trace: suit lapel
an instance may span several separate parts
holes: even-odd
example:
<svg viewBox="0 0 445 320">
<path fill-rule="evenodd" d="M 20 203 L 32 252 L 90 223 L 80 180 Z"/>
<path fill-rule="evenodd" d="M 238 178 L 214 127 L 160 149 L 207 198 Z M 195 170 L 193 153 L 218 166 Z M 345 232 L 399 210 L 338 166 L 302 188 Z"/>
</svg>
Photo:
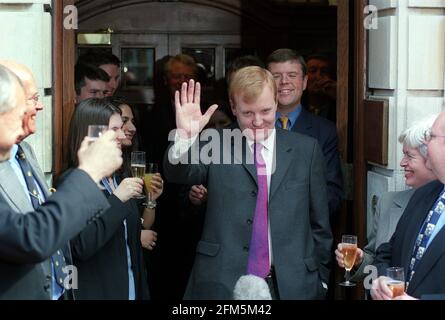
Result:
<svg viewBox="0 0 445 320">
<path fill-rule="evenodd" d="M 403 211 L 406 207 L 408 202 L 414 191 L 415 190 L 406 190 L 408 191 L 400 192 L 396 193 L 396 194 L 393 199 L 393 204 L 390 209 L 389 224 L 389 230 L 395 230 L 395 229 L 400 218 L 403 213 Z"/>
<path fill-rule="evenodd" d="M 7 160 L 4 162 L 0 163 L 0 191 L 3 195 L 5 199 L 12 208 L 17 211 L 23 213 L 33 211 L 33 208 L 24 190 L 10 164 Z"/>
<path fill-rule="evenodd" d="M 403 240 L 402 256 L 401 260 L 406 271 L 408 272 L 410 262 L 415 242 L 420 231 L 420 229 L 429 211 L 434 204 L 439 194 L 443 187 L 443 185 L 439 185 L 439 188 L 436 187 L 429 192 L 430 197 L 424 197 L 423 200 L 418 202 L 413 205 L 412 209 L 409 210 L 409 214 L 414 215 L 406 229 L 405 236 Z M 412 280 L 414 281 L 417 274 L 417 270 L 415 275 Z M 422 264 L 423 258 L 418 267 Z M 411 283 L 410 286 L 411 289 Z"/>
<path fill-rule="evenodd" d="M 243 166 L 252 178 L 257 185 L 257 175 L 256 168 L 254 163 L 252 151 L 251 150 L 247 143 L 246 139 L 244 137 L 243 139 L 242 148 L 242 152 L 232 149 L 236 158 L 240 156 L 238 155 L 243 155 L 244 159 L 245 160 L 241 162 Z M 241 160 L 243 159 L 237 159 L 237 161 Z"/>
<path fill-rule="evenodd" d="M 252 151 L 249 146 L 246 137 L 242 136 L 242 141 L 241 145 L 235 145 L 234 140 L 236 139 L 231 139 L 230 150 L 225 150 L 227 143 L 226 141 L 223 141 L 223 147 L 224 149 L 221 154 L 226 154 L 226 152 L 231 155 L 231 160 L 233 164 L 241 164 L 249 174 L 257 186 L 257 177 L 256 168 L 254 163 Z M 236 122 L 230 126 L 230 130 L 234 131 L 238 131 L 234 136 L 242 135 L 240 128 Z M 221 132 L 221 136 L 225 136 L 222 134 Z M 238 149 L 241 148 L 241 150 Z"/>
<path fill-rule="evenodd" d="M 293 126 L 291 131 L 296 132 L 303 134 L 308 135 L 312 127 L 312 122 L 310 118 L 309 116 L 308 118 L 308 113 L 302 106 L 302 108 L 301 112 Z"/>
<path fill-rule="evenodd" d="M 425 276 L 429 273 L 430 269 L 434 266 L 436 262 L 445 252 L 445 246 L 443 245 L 445 242 L 445 227 L 443 227 L 432 241 L 425 252 L 416 269 L 416 271 L 410 283 L 408 288 L 409 292 L 413 292 L 418 286 L 422 281 Z"/>
<path fill-rule="evenodd" d="M 49 197 L 51 195 L 47 186 L 47 185 L 43 172 L 42 172 L 38 163 L 34 156 L 30 151 L 28 146 L 21 144 L 22 147 L 33 172 L 33 175 L 43 192 L 45 199 Z"/>
<path fill-rule="evenodd" d="M 284 133 L 280 129 L 276 129 L 276 134 L 274 160 L 273 167 L 275 170 L 271 177 L 271 183 L 270 190 L 269 199 L 271 199 L 284 179 L 284 178 L 293 158 L 292 155 L 292 148 L 285 138 Z"/>
</svg>

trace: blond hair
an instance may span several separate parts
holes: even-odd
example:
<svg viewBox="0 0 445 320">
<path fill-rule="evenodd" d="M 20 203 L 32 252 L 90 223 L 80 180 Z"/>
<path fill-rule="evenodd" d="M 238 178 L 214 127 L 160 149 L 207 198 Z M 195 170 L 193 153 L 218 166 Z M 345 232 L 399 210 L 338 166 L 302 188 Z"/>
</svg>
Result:
<svg viewBox="0 0 445 320">
<path fill-rule="evenodd" d="M 252 103 L 256 101 L 259 97 L 263 91 L 266 86 L 269 86 L 272 91 L 274 96 L 274 100 L 277 101 L 277 89 L 276 84 L 272 75 L 269 71 L 263 68 L 256 66 L 250 66 L 241 69 L 235 72 L 231 77 L 229 87 L 229 97 L 233 103 L 235 95 L 241 93 L 243 101 L 247 103 Z"/>
</svg>

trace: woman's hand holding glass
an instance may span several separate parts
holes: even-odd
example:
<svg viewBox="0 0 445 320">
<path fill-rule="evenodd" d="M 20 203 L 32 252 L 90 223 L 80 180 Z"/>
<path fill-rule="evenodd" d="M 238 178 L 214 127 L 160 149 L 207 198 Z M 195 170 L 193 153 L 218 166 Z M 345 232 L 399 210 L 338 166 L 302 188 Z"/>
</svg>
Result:
<svg viewBox="0 0 445 320">
<path fill-rule="evenodd" d="M 350 277 L 350 271 L 355 264 L 357 248 L 357 236 L 353 235 L 343 235 L 342 238 L 341 248 L 341 252 L 344 258 L 343 263 L 345 270 L 345 277 L 346 281 L 340 283 L 341 286 L 345 286 L 349 287 L 351 286 L 355 286 L 355 283 L 349 281 Z"/>
<path fill-rule="evenodd" d="M 156 206 L 156 201 L 157 197 L 159 197 L 162 192 L 163 182 L 158 173 L 158 167 L 156 163 L 149 163 L 146 168 L 146 172 L 144 178 L 145 187 L 147 194 L 147 201 L 144 205 L 150 209 L 154 209 Z M 153 178 L 157 177 L 156 180 L 156 187 L 152 184 Z"/>
<path fill-rule="evenodd" d="M 145 187 L 147 197 L 153 201 L 157 200 L 159 198 L 163 191 L 163 180 L 160 174 L 161 173 L 154 173 L 151 178 L 150 185 Z"/>
<path fill-rule="evenodd" d="M 114 191 L 113 194 L 123 202 L 125 202 L 132 198 L 135 198 L 143 193 L 143 180 L 139 178 L 125 178 Z"/>
<path fill-rule="evenodd" d="M 342 252 L 342 243 L 340 243 L 337 245 L 337 249 L 335 251 L 336 259 L 337 263 L 340 268 L 345 268 L 344 261 L 344 256 Z M 364 254 L 363 250 L 359 248 L 357 248 L 356 255 L 356 259 L 354 265 L 354 266 L 358 266 L 363 262 Z"/>
</svg>

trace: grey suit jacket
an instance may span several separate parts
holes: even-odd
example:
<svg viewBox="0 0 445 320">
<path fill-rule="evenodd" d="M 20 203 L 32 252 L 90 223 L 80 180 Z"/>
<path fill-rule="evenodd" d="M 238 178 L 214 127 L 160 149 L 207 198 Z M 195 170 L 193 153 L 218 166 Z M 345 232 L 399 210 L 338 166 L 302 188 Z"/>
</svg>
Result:
<svg viewBox="0 0 445 320">
<path fill-rule="evenodd" d="M 381 244 L 389 241 L 395 230 L 398 222 L 404 211 L 408 203 L 415 191 L 415 188 L 398 192 L 388 192 L 382 195 L 382 197 L 378 203 L 376 212 L 373 221 L 373 228 L 368 238 L 368 243 L 363 250 L 364 252 L 364 258 L 357 270 L 350 279 L 352 281 L 359 281 L 365 277 L 364 268 L 368 265 L 372 265 L 374 261 L 377 249 Z"/>
<path fill-rule="evenodd" d="M 108 203 L 94 183 L 85 173 L 79 170 L 74 171 L 66 180 L 65 186 L 58 191 L 56 195 L 50 197 L 43 174 L 40 169 L 30 146 L 22 141 L 22 147 L 32 168 L 34 175 L 46 197 L 48 204 L 36 213 L 10 165 L 7 161 L 0 163 L 0 299 L 51 299 L 51 267 L 49 257 L 59 249 L 66 247 L 66 243 L 84 227 L 91 216 L 108 207 Z M 67 265 L 72 262 L 68 258 Z"/>
<path fill-rule="evenodd" d="M 269 223 L 273 258 L 279 294 L 281 299 L 322 299 L 326 294 L 320 281 L 328 282 L 329 276 L 330 251 L 332 246 L 323 156 L 316 140 L 303 135 L 277 129 L 276 134 L 276 169 L 271 178 L 269 197 Z M 166 156 L 164 163 L 165 175 L 170 182 L 186 184 L 203 184 L 208 186 L 208 199 L 203 232 L 197 247 L 194 265 L 185 295 L 185 299 L 232 299 L 234 286 L 239 278 L 246 274 L 253 219 L 257 195 L 257 176 L 254 164 L 247 164 L 246 159 L 242 159 L 242 164 L 175 164 L 170 164 Z M 224 153 L 233 151 L 234 146 L 233 142 L 221 146 L 220 155 L 222 159 Z"/>
</svg>

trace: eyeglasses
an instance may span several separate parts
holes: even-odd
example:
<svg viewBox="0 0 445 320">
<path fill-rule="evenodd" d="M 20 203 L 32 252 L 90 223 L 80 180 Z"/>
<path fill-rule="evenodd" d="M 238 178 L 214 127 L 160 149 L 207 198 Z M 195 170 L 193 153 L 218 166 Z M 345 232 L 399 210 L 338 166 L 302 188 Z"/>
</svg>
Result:
<svg viewBox="0 0 445 320">
<path fill-rule="evenodd" d="M 441 137 L 439 138 L 445 138 L 445 135 L 437 135 L 432 133 L 431 129 L 429 129 L 424 132 L 424 138 L 425 142 L 429 142 L 435 138 Z"/>
<path fill-rule="evenodd" d="M 32 103 L 33 107 L 34 107 L 38 104 L 40 96 L 37 93 L 32 96 L 33 97 L 28 98 L 28 102 L 29 100 L 31 104 Z"/>
</svg>

